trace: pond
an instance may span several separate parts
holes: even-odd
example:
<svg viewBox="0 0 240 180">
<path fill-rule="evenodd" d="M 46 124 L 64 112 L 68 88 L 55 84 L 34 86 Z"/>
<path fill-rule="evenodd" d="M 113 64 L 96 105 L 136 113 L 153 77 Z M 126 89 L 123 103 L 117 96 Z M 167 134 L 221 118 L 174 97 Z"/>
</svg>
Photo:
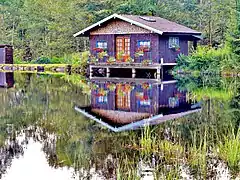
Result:
<svg viewBox="0 0 240 180">
<path fill-rule="evenodd" d="M 236 77 L 204 76 L 177 76 L 160 82 L 152 81 L 137 81 L 126 79 L 89 80 L 79 75 L 14 73 L 0 72 L 0 147 L 0 179 L 6 180 L 25 179 L 56 179 L 60 180 L 75 179 L 221 179 L 234 179 L 240 176 L 240 132 L 239 128 L 240 118 L 240 80 Z"/>
</svg>

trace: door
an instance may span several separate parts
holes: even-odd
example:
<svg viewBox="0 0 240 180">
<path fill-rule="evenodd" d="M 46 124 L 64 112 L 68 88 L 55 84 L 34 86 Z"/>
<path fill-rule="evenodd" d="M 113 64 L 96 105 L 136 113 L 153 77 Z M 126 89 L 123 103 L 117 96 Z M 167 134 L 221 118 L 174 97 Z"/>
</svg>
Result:
<svg viewBox="0 0 240 180">
<path fill-rule="evenodd" d="M 117 37 L 116 40 L 116 59 L 119 61 L 125 62 L 129 59 L 130 55 L 130 39 L 129 37 L 121 36 L 122 37 Z"/>
<path fill-rule="evenodd" d="M 130 110 L 131 104 L 130 100 L 131 96 L 132 86 L 128 84 L 117 84 L 116 87 L 116 108 L 119 110 Z"/>
</svg>

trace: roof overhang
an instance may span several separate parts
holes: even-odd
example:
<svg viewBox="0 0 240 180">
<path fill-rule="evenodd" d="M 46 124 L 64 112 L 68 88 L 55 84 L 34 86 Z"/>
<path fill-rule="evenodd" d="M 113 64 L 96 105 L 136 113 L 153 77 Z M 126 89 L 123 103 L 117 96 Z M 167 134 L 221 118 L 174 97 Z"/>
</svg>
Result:
<svg viewBox="0 0 240 180">
<path fill-rule="evenodd" d="M 154 125 L 162 123 L 166 121 L 167 121 L 179 118 L 193 113 L 199 112 L 202 110 L 200 106 L 199 108 L 199 104 L 196 105 L 191 108 L 197 108 L 188 111 L 175 114 L 165 115 L 161 114 L 153 116 L 148 118 L 142 119 L 142 120 L 127 124 L 120 127 L 115 127 L 94 116 L 90 114 L 80 107 L 75 106 L 75 110 L 85 116 L 97 122 L 103 126 L 109 129 L 114 132 L 120 132 L 138 129 L 143 127 L 147 125 Z"/>
<path fill-rule="evenodd" d="M 202 35 L 191 35 L 195 38 L 200 40 L 204 40 L 203 39 Z"/>
<path fill-rule="evenodd" d="M 103 23 L 111 19 L 113 19 L 117 18 L 130 23 L 143 28 L 148 30 L 154 33 L 156 33 L 162 35 L 163 33 L 163 32 L 151 27 L 138 22 L 122 16 L 117 14 L 114 14 L 110 16 L 90 26 L 78 32 L 73 35 L 74 37 L 83 36 L 84 36 L 85 33 L 90 30 L 96 27 L 101 25 Z"/>
</svg>

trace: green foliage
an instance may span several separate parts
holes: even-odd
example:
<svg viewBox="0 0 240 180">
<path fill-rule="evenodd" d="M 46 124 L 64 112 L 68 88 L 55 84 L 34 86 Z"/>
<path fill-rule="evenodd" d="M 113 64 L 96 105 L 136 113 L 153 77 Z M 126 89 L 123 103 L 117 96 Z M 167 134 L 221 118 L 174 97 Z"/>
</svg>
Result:
<svg viewBox="0 0 240 180">
<path fill-rule="evenodd" d="M 56 57 L 54 56 L 50 58 L 48 57 L 43 57 L 45 56 L 40 57 L 35 60 L 32 60 L 31 63 L 36 64 L 68 64 L 77 65 L 86 66 L 89 54 L 89 53 L 87 50 L 86 52 L 82 52 L 80 56 L 79 53 L 65 54 L 61 57 Z M 14 61 L 17 64 L 23 64 L 27 62 L 21 60 L 17 58 L 15 58 Z"/>
<path fill-rule="evenodd" d="M 236 134 L 234 132 L 234 128 L 233 128 L 228 131 L 230 131 L 226 137 L 225 135 L 222 141 L 219 141 L 219 144 L 216 151 L 217 151 L 216 153 L 228 164 L 231 169 L 236 169 L 239 167 L 240 163 L 240 130 L 239 128 Z"/>
<path fill-rule="evenodd" d="M 194 52 L 189 56 L 180 55 L 177 59 L 177 61 L 178 65 L 176 66 L 175 70 L 182 70 L 191 72 L 194 71 L 204 72 L 205 71 L 213 73 L 215 72 L 217 73 L 230 70 L 232 71 L 237 70 L 240 62 L 238 62 L 237 57 L 232 53 L 230 48 L 227 47 L 215 49 L 207 46 L 199 46 L 195 52 Z"/>
<path fill-rule="evenodd" d="M 19 58 L 25 61 L 30 61 L 39 57 L 64 57 L 65 54 L 71 54 L 78 51 L 84 51 L 88 48 L 87 38 L 75 39 L 73 34 L 86 27 L 114 13 L 124 14 L 147 15 L 159 16 L 179 23 L 203 32 L 204 37 L 203 44 L 209 44 L 215 46 L 223 45 L 230 33 L 235 32 L 237 25 L 237 17 L 235 0 L 223 1 L 219 2 L 215 0 L 208 0 L 202 1 L 190 0 L 186 1 L 178 0 L 159 1 L 155 0 L 146 0 L 142 1 L 136 0 L 121 0 L 117 1 L 101 0 L 103 1 L 93 0 L 87 1 L 71 0 L 67 1 L 63 0 L 9 0 L 0 2 L 0 43 L 13 44 L 16 50 L 20 51 Z"/>
</svg>

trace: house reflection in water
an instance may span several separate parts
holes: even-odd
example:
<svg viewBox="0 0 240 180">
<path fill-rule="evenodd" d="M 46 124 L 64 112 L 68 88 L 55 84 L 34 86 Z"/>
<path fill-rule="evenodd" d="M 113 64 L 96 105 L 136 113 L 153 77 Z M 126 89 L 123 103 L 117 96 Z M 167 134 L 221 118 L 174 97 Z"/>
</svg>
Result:
<svg viewBox="0 0 240 180">
<path fill-rule="evenodd" d="M 12 72 L 6 72 L 8 73 L 4 72 L 0 72 L 0 87 L 9 88 L 13 87 L 14 83 L 14 77 Z"/>
<path fill-rule="evenodd" d="M 156 83 L 144 82 L 140 83 L 134 82 L 130 83 L 91 81 L 91 105 L 87 107 L 75 107 L 75 110 L 96 121 L 116 132 L 139 128 L 140 127 L 146 124 L 157 124 L 167 120 L 174 119 L 192 113 L 202 110 L 198 104 L 193 104 L 187 100 L 187 93 L 179 91 L 176 86 L 176 82 L 172 81 L 160 83 Z"/>
</svg>

